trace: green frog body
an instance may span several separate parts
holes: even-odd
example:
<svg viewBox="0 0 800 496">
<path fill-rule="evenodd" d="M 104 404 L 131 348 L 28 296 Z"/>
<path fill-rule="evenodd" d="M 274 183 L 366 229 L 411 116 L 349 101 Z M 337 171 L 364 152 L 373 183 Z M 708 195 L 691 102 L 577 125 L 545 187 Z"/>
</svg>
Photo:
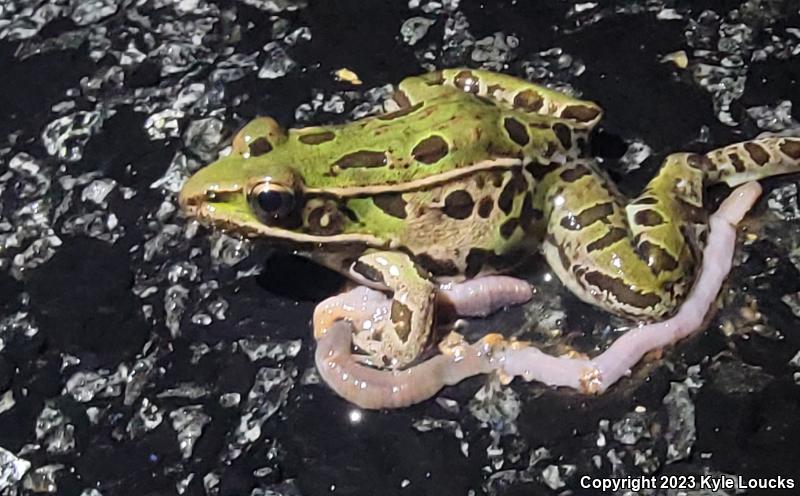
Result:
<svg viewBox="0 0 800 496">
<path fill-rule="evenodd" d="M 446 281 L 462 281 L 510 271 L 530 254 L 540 250 L 556 275 L 577 297 L 615 314 L 639 320 L 655 320 L 674 311 L 692 286 L 707 231 L 707 214 L 703 207 L 704 187 L 720 181 L 732 186 L 763 177 L 798 171 L 800 139 L 768 138 L 723 147 L 706 154 L 679 153 L 668 156 L 658 173 L 635 199 L 624 199 L 588 154 L 589 135 L 602 116 L 600 106 L 506 75 L 473 69 L 448 69 L 406 79 L 399 84 L 388 113 L 344 124 L 283 130 L 271 118 L 259 118 L 246 125 L 233 139 L 231 153 L 197 172 L 183 187 L 179 201 L 186 212 L 204 222 L 245 236 L 270 239 L 391 295 L 390 323 L 380 331 L 361 332 L 367 317 L 359 316 L 353 341 L 372 358 L 372 365 L 402 368 L 413 362 L 430 343 L 437 284 Z M 317 320 L 314 331 L 319 337 L 326 325 Z"/>
</svg>

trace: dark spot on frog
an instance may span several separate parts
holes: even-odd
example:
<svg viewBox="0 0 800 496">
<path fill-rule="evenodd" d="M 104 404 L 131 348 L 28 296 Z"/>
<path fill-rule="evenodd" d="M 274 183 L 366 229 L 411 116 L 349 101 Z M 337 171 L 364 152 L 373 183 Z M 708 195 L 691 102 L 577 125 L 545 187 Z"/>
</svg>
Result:
<svg viewBox="0 0 800 496">
<path fill-rule="evenodd" d="M 730 153 L 728 157 L 735 170 L 738 172 L 744 172 L 746 168 L 744 163 L 737 153 Z"/>
<path fill-rule="evenodd" d="M 316 145 L 333 140 L 335 138 L 335 134 L 330 131 L 323 131 L 323 132 L 307 134 L 302 135 L 298 138 L 301 143 L 311 145 Z"/>
<path fill-rule="evenodd" d="M 656 275 L 662 272 L 675 270 L 678 266 L 677 260 L 664 249 L 648 241 L 644 241 L 637 246 L 636 250 L 640 257 L 651 269 Z"/>
<path fill-rule="evenodd" d="M 558 150 L 554 142 L 548 141 L 545 149 L 543 152 L 543 157 L 548 158 L 552 157 Z"/>
<path fill-rule="evenodd" d="M 382 273 L 378 270 L 368 264 L 360 261 L 356 261 L 352 266 L 352 270 L 360 275 L 369 281 L 385 285 L 385 281 Z"/>
<path fill-rule="evenodd" d="M 406 93 L 401 90 L 396 90 L 392 97 L 393 101 L 397 104 L 400 109 L 403 109 L 411 106 L 411 103 Z"/>
<path fill-rule="evenodd" d="M 513 107 L 528 112 L 537 112 L 542 108 L 544 101 L 542 97 L 536 92 L 532 90 L 524 90 L 515 96 L 513 102 Z"/>
<path fill-rule="evenodd" d="M 337 166 L 343 169 L 352 168 L 368 168 L 381 167 L 386 165 L 386 156 L 385 152 L 362 150 L 345 155 L 339 159 L 336 163 Z"/>
<path fill-rule="evenodd" d="M 323 206 L 314 209 L 308 214 L 307 227 L 310 234 L 327 236 L 341 233 L 343 228 L 344 220 L 341 214 L 337 209 Z"/>
<path fill-rule="evenodd" d="M 610 229 L 600 238 L 588 244 L 586 248 L 588 252 L 605 249 L 617 242 L 626 238 L 628 233 L 626 229 L 615 227 Z"/>
<path fill-rule="evenodd" d="M 389 215 L 397 218 L 404 219 L 407 217 L 406 206 L 407 204 L 400 193 L 387 193 L 383 194 L 379 194 L 373 197 L 373 203 L 384 212 Z"/>
<path fill-rule="evenodd" d="M 788 156 L 794 159 L 800 159 L 800 141 L 796 140 L 787 139 L 779 145 L 781 151 Z"/>
<path fill-rule="evenodd" d="M 473 248 L 467 253 L 465 275 L 468 279 L 474 277 L 485 269 L 492 272 L 502 272 L 519 264 L 519 262 L 525 259 L 525 254 L 520 252 L 513 252 L 503 255 L 497 255 L 494 251 L 478 248 Z"/>
<path fill-rule="evenodd" d="M 509 214 L 513 207 L 513 202 L 516 194 L 524 191 L 527 187 L 527 182 L 520 171 L 515 170 L 498 197 L 498 206 L 504 213 Z"/>
<path fill-rule="evenodd" d="M 436 259 L 425 253 L 423 253 L 416 256 L 417 262 L 426 270 L 436 277 L 445 276 L 454 276 L 459 274 L 459 269 L 452 260 L 440 260 Z"/>
<path fill-rule="evenodd" d="M 273 147 L 265 137 L 259 137 L 250 143 L 248 147 L 251 156 L 255 157 L 263 155 L 271 151 Z"/>
<path fill-rule="evenodd" d="M 575 231 L 580 230 L 606 218 L 614 212 L 613 203 L 603 203 L 588 208 L 576 215 L 567 215 L 561 219 L 561 226 L 569 230 Z"/>
<path fill-rule="evenodd" d="M 658 199 L 651 197 L 644 196 L 646 197 L 642 197 L 638 198 L 631 202 L 632 205 L 649 205 L 656 204 L 658 203 Z"/>
<path fill-rule="evenodd" d="M 658 304 L 661 300 L 658 295 L 651 293 L 641 293 L 630 288 L 630 286 L 622 280 L 617 278 L 612 277 L 597 271 L 589 271 L 584 276 L 585 280 L 590 284 L 608 292 L 611 295 L 619 302 L 638 308 L 647 308 Z"/>
<path fill-rule="evenodd" d="M 573 120 L 580 122 L 588 122 L 593 120 L 599 116 L 600 110 L 594 107 L 590 107 L 581 105 L 572 105 L 564 108 L 560 116 L 563 118 Z"/>
<path fill-rule="evenodd" d="M 340 206 L 340 210 L 351 222 L 356 223 L 359 221 L 358 217 L 355 212 L 351 209 L 347 207 L 343 206 Z"/>
<path fill-rule="evenodd" d="M 564 181 L 570 183 L 574 182 L 581 178 L 585 176 L 590 175 L 590 170 L 585 166 L 581 164 L 578 164 L 573 167 L 565 170 L 560 174 L 560 178 Z"/>
<path fill-rule="evenodd" d="M 471 248 L 466 258 L 466 263 L 465 276 L 468 278 L 472 278 L 479 274 L 490 253 L 486 250 L 475 248 Z"/>
<path fill-rule="evenodd" d="M 572 146 L 572 133 L 568 126 L 562 123 L 558 122 L 552 126 L 553 131 L 559 141 L 565 150 L 569 150 Z"/>
<path fill-rule="evenodd" d="M 435 135 L 424 139 L 421 141 L 413 148 L 412 153 L 413 157 L 419 162 L 430 165 L 445 157 L 448 153 L 449 149 L 447 142 L 440 136 Z"/>
<path fill-rule="evenodd" d="M 744 147 L 751 157 L 758 165 L 763 166 L 768 163 L 769 159 L 769 155 L 764 148 L 757 144 L 749 142 L 744 144 Z"/>
<path fill-rule="evenodd" d="M 482 218 L 488 218 L 490 215 L 494 205 L 494 202 L 492 198 L 487 196 L 488 197 L 483 197 L 480 201 L 478 205 L 478 215 Z"/>
<path fill-rule="evenodd" d="M 494 172 L 491 176 L 492 186 L 496 188 L 498 188 L 502 185 L 504 176 L 505 175 L 501 172 Z"/>
<path fill-rule="evenodd" d="M 468 192 L 463 190 L 460 190 L 449 193 L 445 199 L 443 211 L 449 217 L 456 219 L 466 219 L 471 215 L 474 207 L 474 200 Z"/>
<path fill-rule="evenodd" d="M 705 171 L 712 169 L 712 164 L 709 158 L 704 155 L 696 154 L 690 154 L 687 159 L 687 163 L 689 166 L 698 170 Z"/>
<path fill-rule="evenodd" d="M 540 180 L 544 177 L 551 172 L 558 170 L 564 166 L 555 162 L 552 162 L 545 164 L 538 162 L 532 162 L 525 166 L 526 170 L 530 173 L 535 180 Z"/>
<path fill-rule="evenodd" d="M 454 85 L 461 90 L 465 92 L 474 94 L 478 93 L 479 89 L 478 79 L 469 71 L 460 71 L 454 78 Z"/>
<path fill-rule="evenodd" d="M 524 124 L 514 118 L 508 117 L 504 119 L 504 127 L 512 141 L 513 141 L 520 146 L 526 146 L 530 140 L 528 132 Z"/>
<path fill-rule="evenodd" d="M 662 215 L 658 212 L 654 210 L 648 209 L 644 209 L 646 210 L 641 210 L 635 213 L 634 217 L 634 221 L 638 224 L 642 226 L 656 226 L 660 225 L 664 223 L 664 219 Z"/>
<path fill-rule="evenodd" d="M 519 220 L 515 218 L 511 218 L 504 222 L 500 227 L 500 232 L 501 236 L 505 239 L 509 239 L 513 234 L 516 229 L 519 225 Z"/>
<path fill-rule="evenodd" d="M 391 313 L 390 318 L 394 324 L 394 328 L 397 335 L 403 342 L 406 342 L 410 334 L 411 328 L 411 322 L 412 312 L 409 307 L 393 299 L 391 307 Z"/>
<path fill-rule="evenodd" d="M 520 212 L 520 216 L 519 221 L 522 228 L 527 232 L 531 230 L 535 224 L 537 222 L 543 218 L 543 211 L 533 208 L 533 202 L 532 193 L 528 192 L 525 196 Z"/>
</svg>

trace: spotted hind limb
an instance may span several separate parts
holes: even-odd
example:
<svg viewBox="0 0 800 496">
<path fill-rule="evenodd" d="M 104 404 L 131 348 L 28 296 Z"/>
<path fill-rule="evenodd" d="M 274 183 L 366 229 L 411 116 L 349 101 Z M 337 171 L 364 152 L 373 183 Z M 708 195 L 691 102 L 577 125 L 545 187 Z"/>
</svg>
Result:
<svg viewBox="0 0 800 496">
<path fill-rule="evenodd" d="M 773 136 L 734 144 L 713 150 L 705 155 L 704 165 L 709 183 L 724 182 L 731 187 L 735 187 L 746 182 L 783 174 L 800 172 L 800 136 Z"/>
<path fill-rule="evenodd" d="M 590 101 L 581 100 L 513 76 L 484 70 L 464 68 L 454 68 L 432 72 L 419 76 L 406 78 L 399 84 L 394 100 L 400 108 L 407 107 L 440 95 L 442 86 L 451 87 L 463 92 L 494 100 L 498 103 L 519 111 L 567 120 L 575 128 L 592 129 L 602 117 L 602 111 L 598 105 Z"/>
<path fill-rule="evenodd" d="M 736 238 L 736 226 L 752 206 L 761 193 L 759 183 L 751 182 L 737 188 L 711 217 L 708 243 L 703 251 L 703 260 L 699 276 L 686 299 L 674 316 L 666 320 L 635 327 L 620 337 L 605 351 L 593 359 L 585 358 L 557 357 L 545 354 L 534 347 L 523 344 L 512 345 L 495 355 L 504 373 L 510 376 L 519 376 L 527 381 L 536 380 L 552 386 L 566 386 L 588 393 L 601 393 L 630 371 L 646 353 L 676 343 L 701 329 L 712 308 L 721 287 L 731 268 Z"/>
</svg>

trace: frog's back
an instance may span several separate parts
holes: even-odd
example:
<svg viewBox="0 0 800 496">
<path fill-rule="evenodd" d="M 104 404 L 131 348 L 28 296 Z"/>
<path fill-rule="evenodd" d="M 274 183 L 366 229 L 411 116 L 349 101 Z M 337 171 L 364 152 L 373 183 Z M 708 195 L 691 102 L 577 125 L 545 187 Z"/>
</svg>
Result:
<svg viewBox="0 0 800 496">
<path fill-rule="evenodd" d="M 493 167 L 507 167 L 520 164 L 531 158 L 547 159 L 557 154 L 569 154 L 578 146 L 568 122 L 561 119 L 513 110 L 473 95 L 452 92 L 429 101 L 418 103 L 394 112 L 344 124 L 290 130 L 284 143 L 270 152 L 269 160 L 289 165 L 298 172 L 306 188 L 350 188 L 384 186 L 405 186 L 413 189 L 416 183 L 435 181 L 443 175 L 450 176 Z"/>
</svg>

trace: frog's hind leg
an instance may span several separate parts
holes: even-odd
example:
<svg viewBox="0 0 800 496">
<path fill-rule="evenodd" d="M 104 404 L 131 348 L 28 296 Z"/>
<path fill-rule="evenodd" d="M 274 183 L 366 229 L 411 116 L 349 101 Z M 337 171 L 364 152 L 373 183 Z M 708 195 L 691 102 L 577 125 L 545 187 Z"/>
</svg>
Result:
<svg viewBox="0 0 800 496">
<path fill-rule="evenodd" d="M 668 156 L 659 171 L 639 196 L 627 202 L 607 190 L 601 177 L 580 162 L 552 174 L 558 178 L 544 178 L 552 182 L 545 203 L 548 225 L 548 235 L 543 246 L 544 253 L 554 271 L 569 288 L 582 299 L 614 313 L 642 320 L 652 320 L 672 312 L 685 297 L 693 283 L 707 235 L 708 219 L 703 204 L 704 186 L 716 182 L 725 182 L 732 186 L 763 177 L 800 171 L 800 139 L 780 137 L 750 141 L 725 147 L 706 154 L 677 153 Z"/>
<path fill-rule="evenodd" d="M 625 201 L 596 170 L 592 162 L 577 161 L 552 172 L 543 179 L 547 192 L 544 202 L 547 233 L 542 249 L 552 269 L 569 289 L 583 300 L 613 313 L 639 319 L 651 320 L 673 310 L 690 285 L 694 271 L 698 231 L 694 230 L 695 225 L 705 226 L 705 218 L 702 214 L 702 173 L 688 165 L 685 160 L 673 160 L 673 155 L 639 197 L 629 202 Z"/>
<path fill-rule="evenodd" d="M 746 182 L 776 175 L 800 172 L 800 137 L 770 137 L 738 143 L 714 150 L 706 154 L 703 166 L 706 170 L 709 182 L 724 182 L 729 186 L 733 187 Z"/>
<path fill-rule="evenodd" d="M 402 108 L 401 101 L 411 105 L 442 94 L 444 89 L 453 89 L 492 100 L 497 103 L 519 111 L 544 116 L 561 118 L 577 129 L 592 129 L 602 117 L 602 109 L 592 101 L 581 100 L 513 76 L 484 70 L 464 68 L 455 68 L 437 71 L 403 80 L 394 99 Z"/>
<path fill-rule="evenodd" d="M 507 376 L 520 376 L 526 380 L 539 380 L 549 385 L 573 387 L 587 393 L 601 393 L 629 372 L 632 367 L 648 352 L 667 346 L 685 338 L 700 329 L 731 267 L 736 238 L 736 226 L 760 195 L 761 189 L 758 183 L 749 183 L 737 188 L 721 205 L 717 212 L 711 216 L 709 241 L 703 252 L 703 265 L 698 279 L 677 314 L 667 320 L 635 327 L 622 335 L 605 351 L 592 359 L 547 355 L 529 344 L 518 342 L 501 352 L 498 362 Z"/>
</svg>

